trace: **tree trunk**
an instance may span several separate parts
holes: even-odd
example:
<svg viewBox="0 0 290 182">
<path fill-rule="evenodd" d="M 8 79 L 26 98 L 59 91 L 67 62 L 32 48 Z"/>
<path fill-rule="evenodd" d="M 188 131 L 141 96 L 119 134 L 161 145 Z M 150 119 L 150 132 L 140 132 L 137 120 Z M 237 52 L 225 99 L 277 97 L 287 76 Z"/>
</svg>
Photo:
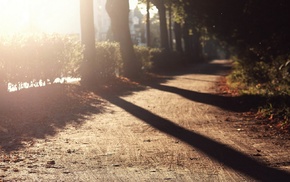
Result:
<svg viewBox="0 0 290 182">
<path fill-rule="evenodd" d="M 192 62 L 193 62 L 193 53 L 192 55 L 193 48 L 193 44 L 192 35 L 190 34 L 190 30 L 188 25 L 189 24 L 185 22 L 183 26 L 183 34 L 184 46 L 184 50 L 185 56 L 187 61 Z"/>
<path fill-rule="evenodd" d="M 170 50 L 173 50 L 173 42 L 172 27 L 172 5 L 170 4 L 168 8 L 168 20 L 169 18 L 168 23 L 169 21 L 168 25 L 169 37 L 169 42 Z"/>
<path fill-rule="evenodd" d="M 80 0 L 80 14 L 81 34 L 81 41 L 85 48 L 84 53 L 84 58 L 83 62 L 81 66 L 81 74 L 82 84 L 89 85 L 93 84 L 96 80 L 96 78 L 94 75 L 96 67 L 95 64 L 95 34 L 94 25 L 93 4 L 93 0 Z"/>
<path fill-rule="evenodd" d="M 167 28 L 166 15 L 166 10 L 164 0 L 151 0 L 152 3 L 157 7 L 159 15 L 160 25 L 160 34 L 161 44 L 161 48 L 164 48 L 165 50 L 169 50 L 168 32 Z"/>
<path fill-rule="evenodd" d="M 182 24 L 175 22 L 174 23 L 174 30 L 175 40 L 176 44 L 175 45 L 176 51 L 181 53 L 183 52 L 182 43 L 182 35 L 181 30 L 182 32 L 181 25 Z"/>
<path fill-rule="evenodd" d="M 111 25 L 114 38 L 114 40 L 120 43 L 120 48 L 122 59 L 124 64 L 123 71 L 124 76 L 131 78 L 138 76 L 140 72 L 141 64 L 137 62 L 137 59 L 134 50 L 130 32 L 129 25 L 129 1 L 127 0 L 107 0 L 106 7 L 107 12 L 111 19 Z"/>
<path fill-rule="evenodd" d="M 147 0 L 146 3 L 146 9 L 147 13 L 146 18 L 146 33 L 147 43 L 147 47 L 151 47 L 151 38 L 150 23 L 150 10 L 149 12 L 150 8 L 150 0 Z"/>
<path fill-rule="evenodd" d="M 193 37 L 192 35 L 193 39 L 192 37 L 193 43 L 193 57 L 195 62 L 199 62 L 203 61 L 203 55 L 201 41 L 201 36 L 200 32 L 194 29 L 192 29 L 196 31 L 193 31 Z"/>
</svg>

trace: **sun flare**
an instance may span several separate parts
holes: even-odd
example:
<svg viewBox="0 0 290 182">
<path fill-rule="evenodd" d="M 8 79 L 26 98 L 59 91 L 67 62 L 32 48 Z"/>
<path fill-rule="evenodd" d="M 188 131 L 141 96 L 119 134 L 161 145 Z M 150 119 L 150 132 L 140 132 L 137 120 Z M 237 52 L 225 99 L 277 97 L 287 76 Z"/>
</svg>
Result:
<svg viewBox="0 0 290 182">
<path fill-rule="evenodd" d="M 79 0 L 0 0 L 0 35 L 12 34 L 21 33 L 37 33 L 41 32 L 50 33 L 80 33 Z M 136 0 L 129 0 L 130 4 L 130 9 L 134 9 L 137 5 L 138 1 Z M 96 2 L 101 0 L 94 0 L 96 4 Z"/>
<path fill-rule="evenodd" d="M 15 0 L 1 0 L 0 3 L 0 34 L 10 34 L 26 32 L 49 32 L 47 33 L 58 32 L 62 33 L 69 32 L 74 32 L 78 31 L 79 15 L 79 0 Z"/>
</svg>

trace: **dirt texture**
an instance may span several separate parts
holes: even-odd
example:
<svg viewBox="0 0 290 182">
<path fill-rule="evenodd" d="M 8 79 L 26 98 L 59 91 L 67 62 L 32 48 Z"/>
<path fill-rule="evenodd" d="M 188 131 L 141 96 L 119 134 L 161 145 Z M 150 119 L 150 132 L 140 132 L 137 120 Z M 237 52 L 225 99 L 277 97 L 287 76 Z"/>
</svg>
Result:
<svg viewBox="0 0 290 182">
<path fill-rule="evenodd" d="M 230 70 L 230 62 L 225 60 L 216 60 L 210 63 L 189 66 L 177 72 L 164 76 L 160 76 L 157 81 L 146 81 L 141 84 L 136 84 L 131 90 L 121 91 L 103 91 L 86 92 L 88 99 L 82 103 L 78 100 L 80 108 L 66 112 L 59 111 L 59 117 L 51 117 L 49 124 L 45 123 L 37 124 L 37 128 L 27 121 L 21 128 L 26 128 L 25 132 L 18 129 L 21 134 L 7 134 L 7 127 L 1 127 L 1 137 L 0 181 L 133 181 L 183 181 L 290 181 L 290 142 L 289 138 L 271 134 L 271 130 L 258 125 L 250 118 L 244 117 L 244 112 L 248 111 L 247 104 L 241 102 L 240 98 L 217 92 L 217 81 Z"/>
</svg>

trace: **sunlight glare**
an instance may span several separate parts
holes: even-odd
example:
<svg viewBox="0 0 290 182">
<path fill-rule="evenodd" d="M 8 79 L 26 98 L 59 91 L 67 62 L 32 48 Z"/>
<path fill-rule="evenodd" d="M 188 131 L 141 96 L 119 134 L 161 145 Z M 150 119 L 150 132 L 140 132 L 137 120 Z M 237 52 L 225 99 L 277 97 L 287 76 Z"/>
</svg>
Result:
<svg viewBox="0 0 290 182">
<path fill-rule="evenodd" d="M 141 3 L 143 4 L 138 4 L 138 7 L 141 13 L 141 14 L 146 15 L 147 13 L 147 8 L 146 4 L 145 4 Z M 159 13 L 158 12 L 158 8 L 157 10 L 156 6 L 152 6 L 149 10 L 151 19 L 155 14 Z"/>
<path fill-rule="evenodd" d="M 50 33 L 73 34 L 80 34 L 80 29 L 79 0 L 0 0 L 0 36 L 22 33 Z M 138 0 L 129 0 L 131 10 L 135 9 L 138 4 Z M 101 0 L 94 0 L 95 3 Z M 108 15 L 101 14 L 101 17 Z M 107 1 L 103 0 L 102 3 Z M 95 21 L 97 22 L 97 16 Z"/>
<path fill-rule="evenodd" d="M 0 34 L 10 34 L 32 32 L 46 32 L 51 33 L 56 32 L 63 33 L 72 31 L 77 33 L 79 30 L 79 0 L 1 0 L 0 3 Z"/>
<path fill-rule="evenodd" d="M 131 10 L 135 9 L 138 3 L 138 0 L 129 0 L 130 5 L 129 3 L 130 7 Z"/>
</svg>

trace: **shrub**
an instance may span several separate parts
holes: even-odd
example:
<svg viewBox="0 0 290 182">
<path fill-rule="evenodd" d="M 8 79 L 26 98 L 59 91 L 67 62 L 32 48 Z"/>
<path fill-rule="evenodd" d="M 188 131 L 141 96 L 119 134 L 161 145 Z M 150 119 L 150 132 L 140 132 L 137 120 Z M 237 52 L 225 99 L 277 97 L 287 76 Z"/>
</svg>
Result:
<svg viewBox="0 0 290 182">
<path fill-rule="evenodd" d="M 150 50 L 150 59 L 152 63 L 152 67 L 153 71 L 171 70 L 182 64 L 184 60 L 183 59 L 180 53 L 176 52 L 172 52 L 162 49 L 157 48 L 153 48 L 151 49 Z"/>
<path fill-rule="evenodd" d="M 97 42 L 96 45 L 96 60 L 97 66 L 96 70 L 98 78 L 99 79 L 105 79 L 105 80 L 114 78 L 120 74 L 123 65 L 120 52 L 120 48 L 118 43 L 110 42 Z"/>
<path fill-rule="evenodd" d="M 260 61 L 256 62 L 244 62 L 235 57 L 235 61 L 233 65 L 233 71 L 228 77 L 228 79 L 230 86 L 235 87 L 240 90 L 242 94 L 259 95 L 266 98 L 264 103 L 258 108 L 259 110 L 258 115 L 262 115 L 272 121 L 278 122 L 278 126 L 289 127 L 290 130 L 290 117 L 289 119 L 290 111 L 290 98 L 289 100 L 290 92 L 290 64 L 289 57 L 281 56 L 275 59 L 271 62 L 264 62 Z"/>
<path fill-rule="evenodd" d="M 142 70 L 148 71 L 149 70 L 152 68 L 152 63 L 150 59 L 150 48 L 142 46 L 134 46 L 135 53 L 137 58 L 137 62 L 138 61 L 140 62 L 142 66 Z"/>
<path fill-rule="evenodd" d="M 42 37 L 40 44 L 38 55 L 39 63 L 41 68 L 42 74 L 42 79 L 48 79 L 53 82 L 56 78 L 63 77 L 79 77 L 80 75 L 78 71 L 81 62 L 83 58 L 83 48 L 80 42 L 71 37 L 67 36 L 52 35 L 48 36 Z"/>
<path fill-rule="evenodd" d="M 289 57 L 286 59 L 282 57 L 278 57 L 275 61 L 275 62 L 272 63 L 271 68 L 269 71 L 269 76 L 271 80 L 272 88 L 274 88 L 275 94 L 276 95 L 290 95 L 290 62 Z"/>
<path fill-rule="evenodd" d="M 272 62 L 268 62 L 268 63 L 260 61 L 256 62 L 243 62 L 235 58 L 233 66 L 233 71 L 228 77 L 231 84 L 237 84 L 243 87 L 243 91 L 252 94 L 261 94 L 270 96 L 279 95 L 290 95 L 290 71 L 289 73 L 290 64 L 289 66 L 290 61 L 278 57 Z"/>
<path fill-rule="evenodd" d="M 111 79 L 117 76 L 122 75 L 123 71 L 123 62 L 120 51 L 120 47 L 118 43 L 112 42 L 97 42 L 96 45 L 96 63 L 97 67 L 96 70 L 98 79 L 106 80 Z M 134 50 L 137 58 L 137 61 L 141 63 L 143 71 L 144 70 L 150 70 L 152 65 L 151 66 L 150 55 L 150 49 L 146 47 L 140 46 L 134 46 Z"/>
<path fill-rule="evenodd" d="M 152 61 L 153 69 L 154 71 L 158 71 L 159 70 L 164 69 L 164 65 L 166 65 L 165 63 L 167 62 L 167 58 L 165 52 L 166 51 L 158 48 L 152 48 L 150 51 L 150 60 Z"/>
<path fill-rule="evenodd" d="M 0 47 L 0 66 L 1 82 L 5 84 L 10 83 L 15 84 L 27 82 L 32 84 L 41 80 L 53 82 L 57 78 L 62 77 L 75 76 L 73 77 L 79 76 L 78 69 L 83 56 L 82 54 L 83 48 L 79 41 L 72 37 L 54 34 L 52 35 L 40 34 L 38 35 L 17 35 L 6 38 L 1 38 Z"/>
</svg>

